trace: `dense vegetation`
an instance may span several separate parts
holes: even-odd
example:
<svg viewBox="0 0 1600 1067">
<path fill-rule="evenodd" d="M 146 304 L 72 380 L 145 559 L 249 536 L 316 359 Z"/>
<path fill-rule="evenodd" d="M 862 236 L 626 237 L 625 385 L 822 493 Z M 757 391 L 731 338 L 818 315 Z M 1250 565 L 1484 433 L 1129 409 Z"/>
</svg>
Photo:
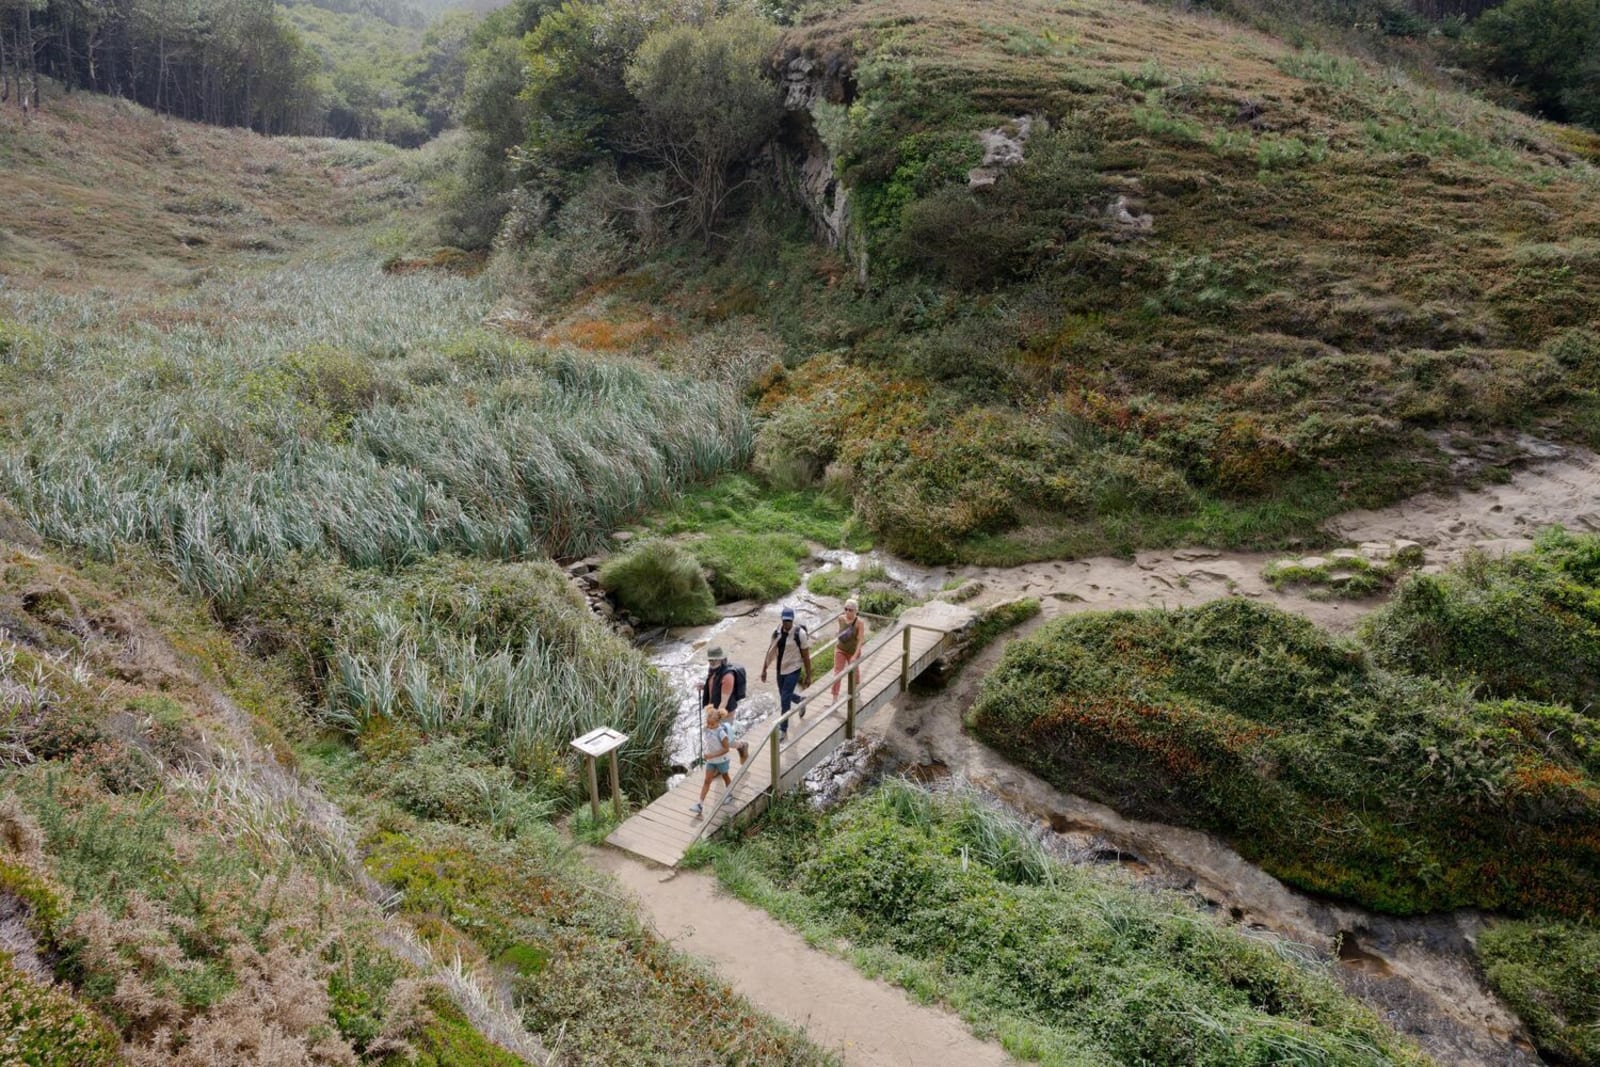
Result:
<svg viewBox="0 0 1600 1067">
<path fill-rule="evenodd" d="M 1058 784 L 1128 812 L 1220 831 L 1271 872 L 1300 887 L 1355 899 L 1371 908 L 1406 914 L 1462 907 L 1584 918 L 1600 899 L 1600 741 L 1595 720 L 1563 706 L 1478 699 L 1452 684 L 1371 665 L 1360 648 L 1275 609 L 1232 598 L 1183 612 L 1124 612 L 1059 619 L 1009 649 L 970 713 L 969 724 L 984 740 Z"/>
<path fill-rule="evenodd" d="M 1590 925 L 1515 922 L 1497 925 L 1480 935 L 1477 952 L 1490 982 L 1529 1028 L 1541 1050 L 1557 1062 L 1584 1065 L 1600 1064 L 1600 930 Z"/>
<path fill-rule="evenodd" d="M 1305 621 L 1237 599 L 1179 612 L 1127 612 L 1060 619 L 1011 647 L 970 713 L 969 724 L 984 740 L 1061 786 L 1129 812 L 1219 831 L 1270 871 L 1303 888 L 1352 898 L 1372 908 L 1408 913 L 1468 906 L 1530 917 L 1490 927 L 1477 946 L 1487 979 L 1528 1024 L 1541 1049 L 1563 1063 L 1598 1064 L 1594 918 L 1600 891 L 1600 737 L 1593 712 L 1598 539 L 1555 531 L 1542 535 L 1532 551 L 1496 560 L 1473 556 L 1440 574 L 1405 578 L 1393 603 L 1366 620 L 1359 643 L 1332 638 Z"/>
<path fill-rule="evenodd" d="M 412 1052 L 451 1046 L 457 1063 L 497 1067 L 523 1061 L 488 1045 L 445 994 L 429 955 L 398 952 L 380 909 L 362 897 L 341 832 L 251 738 L 250 723 L 231 718 L 229 699 L 262 714 L 252 725 L 273 743 L 283 701 L 274 675 L 244 663 L 191 608 L 163 608 L 172 643 L 111 590 L 7 543 L 0 555 L 0 908 L 24 919 L 30 938 L 8 941 L 19 955 L 0 964 L 5 1006 L 0 1041 L 14 1063 L 205 1063 L 261 1058 L 311 1064 L 396 1063 Z M 218 697 L 210 677 L 234 679 L 227 697 Z M 37 984 L 41 977 L 66 982 L 52 991 Z M 142 574 L 137 581 L 146 593 L 159 583 Z"/>
<path fill-rule="evenodd" d="M 619 521 L 677 488 L 741 463 L 750 447 L 748 416 L 719 386 L 665 378 L 622 364 L 581 359 L 474 328 L 485 298 L 475 281 L 425 274 L 397 277 L 375 289 L 371 259 L 340 258 L 239 280 L 217 280 L 163 300 L 164 328 L 130 336 L 124 329 L 125 303 L 116 298 L 12 294 L 0 376 L 15 402 L 0 463 L 0 489 L 42 534 L 109 559 L 128 543 L 150 544 L 190 589 L 236 612 L 274 566 L 295 553 L 323 554 L 362 568 L 397 567 L 441 551 L 498 559 L 539 552 L 574 555 L 596 548 Z"/>
<path fill-rule="evenodd" d="M 587 346 L 673 358 L 688 337 L 742 335 L 787 366 L 746 377 L 766 416 L 755 467 L 783 487 L 824 485 L 851 498 L 864 521 L 894 550 L 928 560 L 1008 561 L 1188 540 L 1254 546 L 1311 536 L 1325 516 L 1456 477 L 1440 444 L 1469 435 L 1493 467 L 1516 459 L 1513 431 L 1537 419 L 1546 431 L 1588 441 L 1599 423 L 1593 382 L 1597 351 L 1583 326 L 1600 314 L 1593 260 L 1600 141 L 1331 53 L 1276 45 L 1216 20 L 1108 0 L 1081 11 L 1023 0 L 987 5 L 901 0 L 833 8 L 784 32 L 775 66 L 809 62 L 812 74 L 779 126 L 780 185 L 794 186 L 802 152 L 831 170 L 846 202 L 838 248 L 819 248 L 805 214 L 733 154 L 706 171 L 665 162 L 649 137 L 662 121 L 642 89 L 669 43 L 663 7 L 592 2 L 553 9 L 514 4 L 492 24 L 503 35 L 473 54 L 463 115 L 471 136 L 448 224 L 452 241 L 496 243 L 506 276 L 534 305 L 563 307 L 552 331 Z M 681 55 L 674 70 L 711 72 L 736 62 L 743 7 L 705 4 L 689 12 L 725 50 Z M 1014 136 L 1023 160 L 974 188 L 986 128 Z M 714 226 L 688 207 L 711 174 L 731 189 Z M 726 97 L 700 92 L 702 115 L 732 113 Z M 753 109 L 740 126 L 753 143 L 771 116 Z M 727 93 L 767 92 L 730 79 Z"/>
<path fill-rule="evenodd" d="M 1402 585 L 1395 599 L 1366 622 L 1365 639 L 1377 661 L 1392 668 L 1469 683 L 1486 696 L 1563 703 L 1590 714 L 1600 682 L 1600 539 L 1550 530 L 1540 536 L 1533 551 L 1494 559 L 1477 555 L 1439 575 L 1419 575 Z"/>
<path fill-rule="evenodd" d="M 909 783 L 894 781 L 825 815 L 787 806 L 768 818 L 760 836 L 713 852 L 718 874 L 729 889 L 774 911 L 826 945 L 848 945 L 858 964 L 927 997 L 948 1000 L 981 1035 L 994 1035 L 1019 1058 L 1055 1064 L 1233 1065 L 1296 1062 L 1376 1065 L 1425 1062 L 1365 1009 L 1346 999 L 1315 965 L 1221 926 L 1178 897 L 1140 891 L 1113 874 L 1063 864 L 1046 852 L 1029 830 L 970 793 L 931 794 Z"/>
</svg>

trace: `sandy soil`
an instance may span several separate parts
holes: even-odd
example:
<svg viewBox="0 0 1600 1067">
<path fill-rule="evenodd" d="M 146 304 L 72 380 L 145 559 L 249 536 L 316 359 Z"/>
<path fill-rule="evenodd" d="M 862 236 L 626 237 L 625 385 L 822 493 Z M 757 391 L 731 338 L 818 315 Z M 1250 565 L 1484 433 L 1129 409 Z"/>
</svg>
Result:
<svg viewBox="0 0 1600 1067">
<path fill-rule="evenodd" d="M 639 902 L 640 914 L 676 946 L 714 964 L 719 973 L 758 1008 L 802 1028 L 813 1041 L 838 1051 L 851 1067 L 921 1067 L 932 1064 L 958 1064 L 969 1067 L 1015 1063 L 999 1047 L 977 1040 L 958 1018 L 938 1008 L 916 1004 L 902 991 L 883 982 L 866 978 L 847 962 L 812 947 L 765 912 L 720 893 L 715 877 L 701 872 L 666 870 L 614 850 L 587 850 L 591 864 L 612 874 Z"/>
</svg>

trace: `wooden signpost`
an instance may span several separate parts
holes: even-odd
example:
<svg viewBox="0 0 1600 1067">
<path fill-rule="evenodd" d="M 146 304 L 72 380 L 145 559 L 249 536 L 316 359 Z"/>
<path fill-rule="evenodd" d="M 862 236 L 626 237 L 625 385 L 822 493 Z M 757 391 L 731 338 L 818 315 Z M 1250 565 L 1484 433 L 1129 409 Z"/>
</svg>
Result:
<svg viewBox="0 0 1600 1067">
<path fill-rule="evenodd" d="M 600 727 L 575 740 L 570 744 L 584 756 L 593 818 L 598 823 L 600 816 L 600 806 L 597 775 L 597 761 L 600 757 L 610 755 L 610 778 L 612 801 L 615 815 L 620 820 L 623 813 L 617 750 L 630 738 L 626 735 L 606 727 Z"/>
</svg>

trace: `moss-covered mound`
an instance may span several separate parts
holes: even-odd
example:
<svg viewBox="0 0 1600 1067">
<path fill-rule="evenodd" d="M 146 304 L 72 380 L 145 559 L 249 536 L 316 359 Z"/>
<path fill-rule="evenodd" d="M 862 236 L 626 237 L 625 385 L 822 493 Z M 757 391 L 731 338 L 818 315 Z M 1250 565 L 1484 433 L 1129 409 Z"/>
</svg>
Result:
<svg viewBox="0 0 1600 1067">
<path fill-rule="evenodd" d="M 1249 545 L 1313 529 L 1319 517 L 1452 477 L 1431 430 L 1462 430 L 1484 441 L 1540 412 L 1561 434 L 1593 440 L 1597 352 L 1583 326 L 1600 318 L 1600 206 L 1592 135 L 1547 124 L 1338 55 L 1298 49 L 1218 18 L 1118 0 L 1044 1 L 881 0 L 841 6 L 790 31 L 783 60 L 807 58 L 819 95 L 805 120 L 832 154 L 849 197 L 849 257 L 815 266 L 816 288 L 805 292 L 793 271 L 770 284 L 777 318 L 800 349 L 840 354 L 805 366 L 766 398 L 778 417 L 763 434 L 763 455 L 794 455 L 853 480 L 858 507 L 895 550 L 924 557 L 1005 559 L 1194 537 Z M 1013 140 L 1022 162 L 979 173 L 989 130 Z M 865 258 L 865 288 L 831 284 Z M 741 277 L 738 284 L 766 292 L 767 280 Z"/>
<path fill-rule="evenodd" d="M 1417 576 L 1402 586 L 1394 602 L 1372 617 L 1364 628 L 1364 638 L 1384 666 L 1470 682 L 1489 695 L 1566 703 L 1587 710 L 1600 690 L 1600 537 L 1578 537 L 1554 529 L 1540 536 L 1533 551 L 1495 559 L 1475 555 L 1442 574 Z"/>
<path fill-rule="evenodd" d="M 1512 701 L 1481 701 L 1448 683 L 1374 667 L 1360 648 L 1280 611 L 1232 598 L 1184 612 L 1125 612 L 1060 619 L 1010 648 L 970 713 L 969 724 L 984 740 L 1054 783 L 1125 811 L 1218 831 L 1274 874 L 1302 888 L 1348 897 L 1385 912 L 1414 913 L 1469 905 L 1524 914 L 1592 916 L 1600 899 L 1600 724 L 1567 707 Z"/>
</svg>

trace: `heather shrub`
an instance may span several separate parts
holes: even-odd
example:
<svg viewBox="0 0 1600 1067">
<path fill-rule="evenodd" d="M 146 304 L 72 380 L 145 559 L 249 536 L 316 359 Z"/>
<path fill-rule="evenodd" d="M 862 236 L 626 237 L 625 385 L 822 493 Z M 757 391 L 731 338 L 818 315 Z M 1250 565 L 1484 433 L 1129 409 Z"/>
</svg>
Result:
<svg viewBox="0 0 1600 1067">
<path fill-rule="evenodd" d="M 16 968 L 8 955 L 0 951 L 0 1061 L 42 1067 L 98 1067 L 120 1063 L 119 1043 L 113 1030 L 91 1010 L 77 1003 L 66 988 L 41 982 Z"/>
<path fill-rule="evenodd" d="M 1363 623 L 1362 636 L 1377 661 L 1386 667 L 1452 679 L 1476 686 L 1489 696 L 1565 703 L 1587 712 L 1600 688 L 1600 537 L 1572 535 L 1555 528 L 1540 535 L 1532 551 L 1494 559 L 1477 554 L 1441 574 L 1413 576 L 1401 584 L 1393 601 Z"/>
<path fill-rule="evenodd" d="M 602 586 L 617 597 L 623 608 L 648 624 L 693 625 L 714 621 L 716 617 L 714 597 L 696 556 L 689 550 L 673 542 L 658 539 L 646 543 L 606 562 L 599 573 Z"/>
<path fill-rule="evenodd" d="M 1527 914 L 1587 917 L 1600 897 L 1600 762 L 1595 721 L 1562 706 L 1478 699 L 1449 683 L 1375 666 L 1356 643 L 1330 637 L 1302 618 L 1232 598 L 1194 609 L 1085 615 L 1058 620 L 1010 646 L 969 714 L 969 725 L 988 743 L 1059 785 L 1125 811 L 1217 831 L 1275 875 L 1303 888 L 1352 898 L 1369 907 L 1404 914 L 1469 906 Z"/>
<path fill-rule="evenodd" d="M 1541 1051 L 1558 1062 L 1585 1065 L 1600 1063 L 1600 930 L 1588 924 L 1504 922 L 1493 925 L 1478 936 L 1477 955 L 1490 984 L 1527 1025 Z"/>
</svg>

